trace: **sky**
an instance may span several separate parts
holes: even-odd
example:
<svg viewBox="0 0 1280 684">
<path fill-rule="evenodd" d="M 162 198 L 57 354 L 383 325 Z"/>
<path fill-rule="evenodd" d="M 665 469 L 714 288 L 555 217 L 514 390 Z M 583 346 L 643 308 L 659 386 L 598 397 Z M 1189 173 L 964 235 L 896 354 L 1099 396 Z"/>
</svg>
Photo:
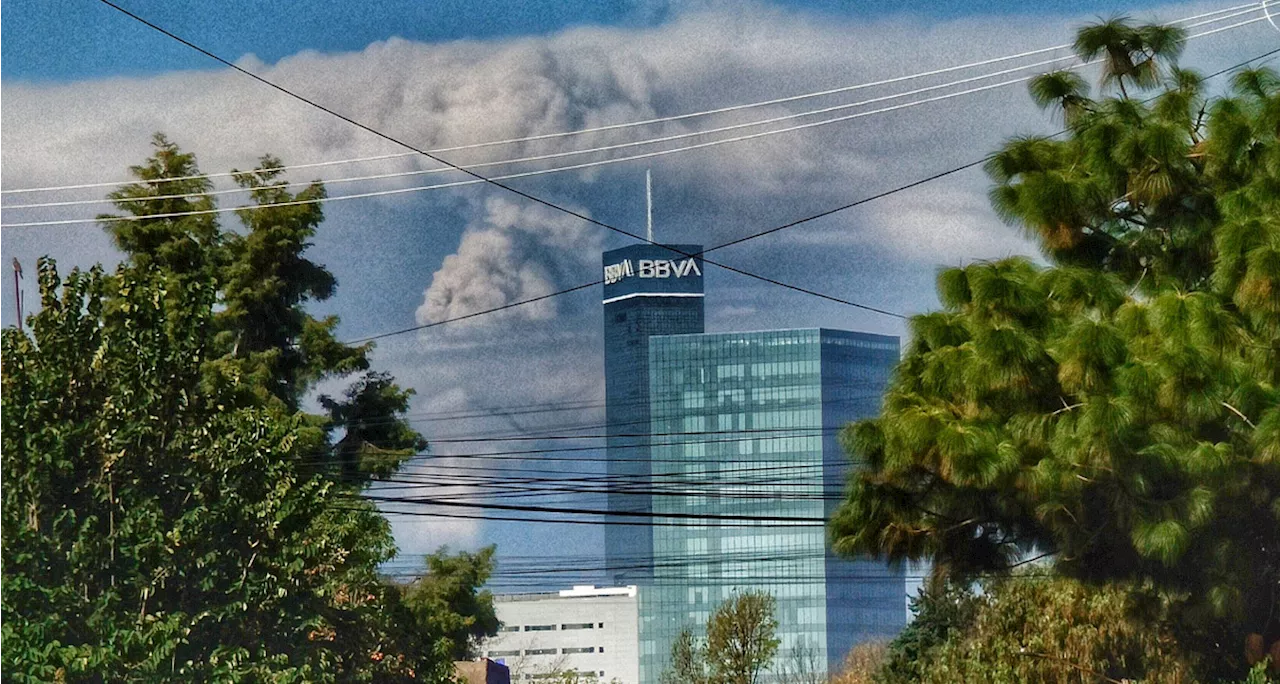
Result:
<svg viewBox="0 0 1280 684">
<path fill-rule="evenodd" d="M 410 1 L 339 2 L 121 2 L 126 7 L 257 74 L 415 146 L 440 149 L 665 117 L 847 86 L 1069 43 L 1076 26 L 1114 13 L 1168 21 L 1241 3 L 789 1 L 699 2 Z M 148 155 L 150 135 L 158 130 L 195 154 L 206 173 L 249 168 L 266 152 L 299 165 L 389 155 L 404 150 L 225 68 L 95 1 L 7 0 L 0 28 L 0 181 L 5 205 L 102 199 L 110 186 L 37 193 L 11 193 L 17 189 L 120 181 Z M 639 160 L 512 179 L 511 186 L 629 231 L 644 231 L 644 170 L 653 171 L 655 232 L 661 241 L 716 244 L 836 207 L 983 157 L 1012 136 L 1054 132 L 1055 121 L 1032 105 L 1020 83 L 890 111 Z M 330 195 L 407 190 L 371 198 L 331 201 L 309 256 L 336 274 L 338 293 L 312 310 L 341 317 L 340 336 L 351 340 L 525 299 L 599 279 L 600 251 L 629 243 L 627 238 L 493 187 L 466 185 L 420 192 L 409 188 L 466 179 L 417 156 L 293 170 L 290 180 L 326 179 Z M 596 425 L 602 408 L 529 415 L 499 411 L 503 406 L 603 400 L 600 291 L 592 288 L 501 313 L 380 340 L 373 361 L 416 392 L 411 413 L 429 440 Z M 932 285 L 938 268 L 1015 255 L 1039 257 L 1033 245 L 990 211 L 981 169 L 972 169 L 720 252 L 717 258 L 744 270 L 874 307 L 910 315 L 937 307 Z M 565 155 L 549 160 L 483 167 L 484 174 L 516 173 L 686 146 L 890 106 L 1035 73 L 1046 67 L 944 88 L 949 81 L 1070 54 L 1061 49 L 1027 59 L 862 90 L 697 118 L 441 153 L 453 163 L 495 162 L 528 156 Z M 904 322 L 709 267 L 706 282 L 708 331 L 822 326 L 905 336 Z M 601 528 L 394 517 L 393 525 L 406 565 L 442 543 L 467 549 L 494 542 L 507 557 L 602 553 Z M 22 227 L 14 223 L 92 218 L 110 206 L 88 205 L 0 210 L 0 253 L 28 265 L 47 254 L 65 268 L 120 260 L 100 226 L 91 223 Z M 1262 21 L 1189 42 L 1182 64 L 1209 73 L 1279 46 L 1280 34 Z M 717 134 L 697 132 L 834 106 L 833 112 Z M 436 458 L 477 451 L 481 446 L 441 442 L 431 449 Z M 850 103 L 936 86 L 925 93 L 853 109 Z M 12 295 L 5 288 L 0 313 L 4 326 L 16 321 Z M 568 152 L 611 144 L 628 146 L 579 156 Z M 555 502 L 602 508 L 603 502 L 580 497 Z M 446 419 L 446 413 L 488 413 L 487 419 Z M 662 136 L 681 136 L 667 143 L 631 144 Z M 235 207 L 239 196 L 229 193 L 218 206 Z M 338 179 L 413 173 L 371 180 Z"/>
</svg>

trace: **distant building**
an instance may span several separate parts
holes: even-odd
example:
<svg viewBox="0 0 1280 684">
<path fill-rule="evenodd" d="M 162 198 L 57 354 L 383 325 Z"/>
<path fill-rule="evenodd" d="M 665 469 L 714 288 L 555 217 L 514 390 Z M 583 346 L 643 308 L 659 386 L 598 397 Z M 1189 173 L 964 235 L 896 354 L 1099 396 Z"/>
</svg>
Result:
<svg viewBox="0 0 1280 684">
<path fill-rule="evenodd" d="M 608 476 L 639 483 L 648 478 L 649 410 L 648 340 L 651 336 L 704 332 L 702 261 L 700 255 L 701 245 L 661 245 L 640 244 L 605 252 L 602 259 L 604 280 L 603 296 Z M 605 564 L 609 581 L 619 585 L 644 583 L 651 573 L 652 533 L 648 527 L 633 525 L 614 525 L 605 527 Z M 607 508 L 614 513 L 649 514 L 650 497 L 613 489 L 608 495 Z"/>
<path fill-rule="evenodd" d="M 498 634 L 483 644 L 483 655 L 510 668 L 513 683 L 549 679 L 559 672 L 575 671 L 587 678 L 594 677 L 602 684 L 616 680 L 622 684 L 639 684 L 637 587 L 633 586 L 604 588 L 580 586 L 557 592 L 505 595 L 496 595 L 494 605 L 502 626 Z"/>
<path fill-rule="evenodd" d="M 463 684 L 512 684 L 507 666 L 483 658 L 475 661 L 455 662 L 455 673 L 458 680 Z"/>
<path fill-rule="evenodd" d="M 650 511 L 664 524 L 652 527 L 652 580 L 640 589 L 640 682 L 655 684 L 669 657 L 671 642 L 685 626 L 700 634 L 712 610 L 736 592 L 761 589 L 775 596 L 781 643 L 775 663 L 792 663 L 824 676 L 854 644 L 874 638 L 893 638 L 908 621 L 906 573 L 881 563 L 838 559 L 827 551 L 824 524 L 839 503 L 850 465 L 836 434 L 847 422 L 876 415 L 891 371 L 900 356 L 897 337 L 822 329 L 654 336 L 648 339 L 650 434 L 674 436 L 653 439 Z M 769 518 L 799 518 L 808 522 L 780 522 Z"/>
</svg>

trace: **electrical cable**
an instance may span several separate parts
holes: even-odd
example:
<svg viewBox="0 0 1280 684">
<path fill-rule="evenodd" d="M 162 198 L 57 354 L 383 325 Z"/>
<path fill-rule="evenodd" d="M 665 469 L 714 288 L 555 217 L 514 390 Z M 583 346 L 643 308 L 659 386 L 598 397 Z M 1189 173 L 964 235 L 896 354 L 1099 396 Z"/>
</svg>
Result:
<svg viewBox="0 0 1280 684">
<path fill-rule="evenodd" d="M 756 233 L 713 247 L 706 251 L 713 251 L 754 239 L 856 207 L 981 165 L 992 159 L 994 155 L 988 155 L 982 158 L 882 192 L 780 226 Z M 507 303 L 500 306 L 467 314 L 354 339 L 345 344 L 358 344 L 428 329 L 501 311 L 507 310 L 603 284 L 603 278 L 586 283 L 532 298 Z M 1280 49 L 1275 49 L 1205 76 L 1206 80 L 1240 68 L 1280 53 Z M 1066 132 L 1065 128 L 1055 136 Z"/>
<path fill-rule="evenodd" d="M 164 35 L 288 96 L 318 109 L 372 134 L 473 177 L 475 181 L 489 184 L 554 210 L 607 229 L 663 248 L 685 257 L 694 256 L 667 245 L 661 245 L 639 235 L 603 222 L 576 211 L 505 184 L 496 179 L 487 177 L 413 146 L 277 84 L 211 52 L 108 0 L 98 0 L 102 3 Z M 884 315 L 905 319 L 904 315 L 836 297 L 760 275 L 704 258 L 704 262 L 751 278 L 837 303 Z M 1205 35 L 1231 29 L 1266 18 L 1255 19 L 1200 34 Z"/>
<path fill-rule="evenodd" d="M 837 117 L 811 123 L 654 152 L 538 170 L 492 176 L 485 180 L 478 179 L 282 202 L 134 216 L 100 216 L 93 218 L 8 223 L 2 227 L 25 227 L 124 222 L 197 215 L 209 215 L 284 206 L 293 206 L 378 197 L 466 186 L 498 180 L 508 180 L 644 159 L 801 130 L 930 103 L 1024 82 L 1038 75 L 1029 76 L 848 116 Z M 309 181 L 283 182 L 270 187 L 281 189 L 307 187 L 315 183 L 334 184 L 380 180 L 548 160 L 662 143 L 792 120 L 904 97 L 1048 65 L 1075 58 L 1066 56 L 866 100 L 721 127 L 590 148 L 438 168 Z M 188 198 L 189 194 L 164 195 L 108 199 L 68 200 L 0 206 L 8 210 L 125 203 Z M 1187 37 L 1195 38 L 1265 20 L 1266 16 L 1257 18 Z M 200 193 L 205 197 L 251 192 L 255 188 L 231 188 Z M 1213 22 L 1259 11 L 1255 8 L 1200 24 Z M 150 181 L 131 181 L 127 184 L 173 182 L 176 177 Z M 1068 68 L 1080 68 L 1096 61 Z"/>
<path fill-rule="evenodd" d="M 708 110 L 575 130 L 433 149 L 433 154 L 560 138 L 682 120 L 792 102 L 918 79 L 1041 54 L 1072 47 L 1070 43 L 1014 54 L 897 77 L 750 103 L 727 106 Z M 1218 17 L 1212 20 L 1188 25 L 1188 28 L 1213 23 L 1260 10 L 1267 14 L 1266 0 L 1259 6 L 1253 2 L 1173 20 L 1169 23 L 1184 23 L 1209 17 Z M 394 159 L 415 156 L 417 152 L 401 152 L 376 156 L 283 166 L 280 170 L 290 170 Z M 127 180 L 3 190 L 0 194 L 10 194 L 60 191 L 64 190 L 109 187 L 136 182 Z M 164 179 L 170 181 L 233 176 L 234 171 Z"/>
<path fill-rule="evenodd" d="M 1065 56 L 963 79 L 855 102 L 708 129 L 685 132 L 658 137 L 575 150 L 570 150 L 509 159 L 465 164 L 460 168 L 475 169 L 542 161 L 670 142 L 798 119 L 933 91 L 1070 60 L 1075 57 Z M 151 196 L 55 201 L 0 206 L 6 210 L 111 204 L 152 202 L 159 200 L 189 198 L 189 193 Z M 310 181 L 285 182 L 269 187 L 287 189 L 321 183 L 327 186 L 338 184 L 446 173 L 456 170 L 446 167 Z M 257 188 L 247 187 L 202 192 L 201 198 L 251 192 Z M 306 200 L 307 203 L 320 203 L 335 200 L 359 198 L 361 195 L 341 195 L 331 198 Z M 590 167 L 577 165 L 540 170 L 535 173 L 540 174 Z M 413 192 L 457 185 L 435 185 L 401 189 L 400 192 Z M 614 163 L 647 157 L 623 157 L 591 163 Z M 785 128 L 763 133 L 759 137 L 793 131 L 800 128 Z M 133 185 L 166 182 L 172 179 L 158 179 L 154 181 L 131 181 Z M 665 151 L 661 155 L 700 148 L 691 146 Z M 938 99 L 947 99 L 977 91 L 963 91 L 946 95 Z M 752 138 L 731 138 L 715 141 L 716 145 Z M 848 120 L 842 117 L 823 121 L 820 125 Z M 503 175 L 492 177 L 498 180 L 525 176 Z M 938 101 L 931 99 L 914 102 L 910 106 Z M 141 220 L 136 218 L 120 217 L 112 220 L 125 221 Z M 279 206 L 279 202 L 257 206 L 267 207 Z M 1023 81 L 1015 80 L 999 84 L 995 87 Z M 882 109 L 872 113 L 881 113 L 892 110 Z M 222 213 L 235 209 L 223 208 Z M 472 184 L 482 182 L 473 179 Z"/>
</svg>

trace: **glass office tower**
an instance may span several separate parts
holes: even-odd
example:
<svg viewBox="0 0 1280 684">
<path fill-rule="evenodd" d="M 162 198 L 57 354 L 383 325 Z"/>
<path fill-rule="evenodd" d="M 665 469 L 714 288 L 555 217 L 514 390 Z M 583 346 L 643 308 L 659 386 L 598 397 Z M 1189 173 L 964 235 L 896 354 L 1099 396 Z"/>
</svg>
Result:
<svg viewBox="0 0 1280 684">
<path fill-rule="evenodd" d="M 607 471 L 613 482 L 625 483 L 610 490 L 606 506 L 610 511 L 648 516 L 651 498 L 644 494 L 624 492 L 626 482 L 635 490 L 644 491 L 649 475 L 649 337 L 659 335 L 704 332 L 702 258 L 683 256 L 701 253 L 701 245 L 660 245 L 641 244 L 610 251 L 603 254 L 604 285 L 603 292 L 606 398 Z M 643 525 L 610 525 L 605 527 L 605 565 L 611 584 L 644 584 L 651 575 L 652 531 Z M 647 516 L 632 521 L 645 523 Z"/>
<path fill-rule="evenodd" d="M 908 622 L 906 574 L 879 562 L 838 560 L 827 552 L 824 522 L 837 504 L 850 466 L 837 441 L 837 431 L 849 421 L 876 415 L 889 374 L 899 358 L 897 337 L 820 329 L 679 335 L 649 338 L 650 423 L 653 434 L 681 434 L 651 446 L 652 513 L 708 515 L 704 520 L 671 518 L 652 530 L 653 579 L 640 595 L 641 683 L 655 684 L 666 665 L 672 641 L 685 626 L 699 634 L 716 605 L 740 590 L 764 590 L 776 597 L 780 644 L 776 664 L 798 656 L 823 674 L 837 664 L 853 644 L 873 638 L 892 638 Z M 770 518 L 798 518 L 807 522 L 777 521 Z"/>
</svg>

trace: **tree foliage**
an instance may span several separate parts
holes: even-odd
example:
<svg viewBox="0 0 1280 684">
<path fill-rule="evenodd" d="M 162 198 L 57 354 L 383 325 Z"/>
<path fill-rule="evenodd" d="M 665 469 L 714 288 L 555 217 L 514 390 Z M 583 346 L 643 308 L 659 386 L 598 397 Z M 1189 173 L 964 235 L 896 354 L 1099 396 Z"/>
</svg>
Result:
<svg viewBox="0 0 1280 684">
<path fill-rule="evenodd" d="M 912 344 L 897 370 L 879 418 L 848 427 L 842 439 L 864 464 L 831 524 L 834 547 L 845 554 L 868 553 L 895 560 L 932 558 L 938 571 L 962 576 L 1003 571 L 1030 553 L 1051 553 L 1062 574 L 1094 582 L 1149 582 L 1180 607 L 1185 643 L 1199 652 L 1216 651 L 1223 672 L 1242 672 L 1241 643 L 1249 632 L 1280 641 L 1280 344 L 1280 80 L 1270 69 L 1241 70 L 1223 97 L 1207 98 L 1201 78 L 1160 60 L 1177 54 L 1177 33 L 1119 23 L 1083 29 L 1078 46 L 1084 56 L 1104 51 L 1114 80 L 1138 90 L 1159 84 L 1158 92 L 1141 102 L 1128 94 L 1091 100 L 1081 80 L 1050 74 L 1031 87 L 1042 104 L 1061 107 L 1069 126 L 1065 140 L 1031 136 L 1010 141 L 988 163 L 998 213 L 1039 240 L 1054 265 L 1043 269 L 1020 257 L 940 271 L 937 290 L 944 309 L 911 319 Z"/>
<path fill-rule="evenodd" d="M 1147 603 L 1156 599 L 1148 587 L 1116 584 L 1097 589 L 1069 579 L 1017 574 L 1010 578 L 986 583 L 980 595 L 954 588 L 924 597 L 922 617 L 930 612 L 934 627 L 945 623 L 946 629 L 933 632 L 937 638 L 913 641 L 909 660 L 901 638 L 891 648 L 889 660 L 875 678 L 881 684 L 981 681 L 995 683 L 1072 684 L 1083 682 L 1140 681 L 1155 684 L 1186 684 L 1197 681 L 1166 616 L 1155 614 Z M 956 611 L 955 605 L 964 605 L 966 610 Z"/>
<path fill-rule="evenodd" d="M 686 627 L 678 634 L 671 647 L 669 663 L 660 676 L 660 684 L 708 684 L 709 678 L 702 645 L 696 637 L 691 629 Z"/>
<path fill-rule="evenodd" d="M 251 203 L 235 212 L 244 228 L 242 232 L 222 229 L 213 213 L 173 217 L 174 212 L 213 211 L 210 181 L 200 176 L 195 157 L 158 133 L 153 142 L 154 154 L 145 164 L 130 169 L 139 180 L 108 195 L 123 213 L 103 217 L 105 227 L 130 262 L 186 278 L 198 278 L 214 283 L 220 307 L 212 322 L 217 334 L 207 356 L 211 379 L 231 378 L 244 403 L 253 403 L 288 417 L 297 413 L 318 381 L 360 374 L 340 399 L 321 397 L 326 416 L 305 416 L 304 440 L 315 455 L 327 454 L 342 481 L 355 487 L 394 471 L 404 459 L 426 448 L 425 440 L 400 418 L 413 391 L 399 388 L 389 374 L 369 370 L 372 345 L 346 345 L 336 339 L 337 317 L 314 318 L 307 310 L 308 303 L 325 301 L 335 294 L 338 282 L 324 266 L 308 259 L 305 253 L 324 218 L 323 205 L 314 201 L 325 197 L 324 185 L 315 181 L 296 193 L 289 190 L 280 159 L 266 154 L 254 170 L 232 173 L 237 184 L 246 191 Z M 344 433 L 339 445 L 331 446 L 329 436 L 334 430 Z"/>
<path fill-rule="evenodd" d="M 672 644 L 670 664 L 660 677 L 663 684 L 753 684 L 759 681 L 760 675 L 771 666 L 780 644 L 776 634 L 778 624 L 775 616 L 776 600 L 767 592 L 750 591 L 737 594 L 723 602 L 708 619 L 705 629 L 706 638 L 701 644 L 690 629 L 683 630 Z"/>
<path fill-rule="evenodd" d="M 4 330 L 3 664 L 6 676 L 22 681 L 398 681 L 446 681 L 451 675 L 449 626 L 422 619 L 376 571 L 395 551 L 388 523 L 356 493 L 372 478 L 391 473 L 426 442 L 402 420 L 412 391 L 400 389 L 389 375 L 369 370 L 369 346 L 344 345 L 335 338 L 337 318 L 312 318 L 305 306 L 332 296 L 337 283 L 329 272 L 303 255 L 323 218 L 319 204 L 273 205 L 323 197 L 318 182 L 292 194 L 284 184 L 279 160 L 267 156 L 256 170 L 235 175 L 254 205 L 239 212 L 244 231 L 223 230 L 194 156 L 156 135 L 153 157 L 131 170 L 138 180 L 108 195 L 122 212 L 102 222 L 127 259 L 115 274 L 71 272 L 62 283 L 52 262 L 40 262 L 41 310 L 30 319 L 29 334 Z M 318 381 L 362 373 L 341 397 L 321 400 L 327 415 L 309 415 L 300 409 Z M 479 602 L 454 605 L 486 625 L 494 620 Z"/>
<path fill-rule="evenodd" d="M 478 656 L 478 648 L 483 639 L 497 634 L 500 623 L 496 615 L 491 592 L 481 589 L 495 568 L 495 546 L 488 546 L 475 553 L 461 552 L 451 555 L 445 546 L 426 557 L 427 574 L 403 589 L 404 601 L 415 619 L 415 629 L 422 633 L 434 635 L 442 642 L 442 646 L 454 661 L 471 660 Z"/>
<path fill-rule="evenodd" d="M 29 336 L 10 329 L 3 332 L 3 457 L 7 493 L 3 499 L 3 655 L 5 675 L 17 681 L 153 681 L 157 680 L 390 681 L 411 677 L 442 682 L 438 660 L 425 659 L 387 615 L 395 611 L 395 596 L 376 576 L 376 565 L 395 553 L 388 526 L 372 507 L 340 498 L 332 481 L 307 476 L 298 468 L 300 422 L 251 406 L 237 406 L 234 394 L 208 390 L 205 361 L 212 346 L 214 287 L 154 267 L 123 267 L 113 276 L 72 271 L 62 283 L 51 261 L 39 263 L 42 309 L 30 319 Z"/>
<path fill-rule="evenodd" d="M 879 665 L 874 678 L 882 684 L 905 684 L 922 681 L 931 666 L 929 656 L 950 639 L 963 635 L 972 623 L 978 606 L 977 598 L 967 586 L 941 579 L 925 585 L 924 590 L 911 599 L 911 607 L 914 617 L 904 630 L 889 644 Z"/>
</svg>

